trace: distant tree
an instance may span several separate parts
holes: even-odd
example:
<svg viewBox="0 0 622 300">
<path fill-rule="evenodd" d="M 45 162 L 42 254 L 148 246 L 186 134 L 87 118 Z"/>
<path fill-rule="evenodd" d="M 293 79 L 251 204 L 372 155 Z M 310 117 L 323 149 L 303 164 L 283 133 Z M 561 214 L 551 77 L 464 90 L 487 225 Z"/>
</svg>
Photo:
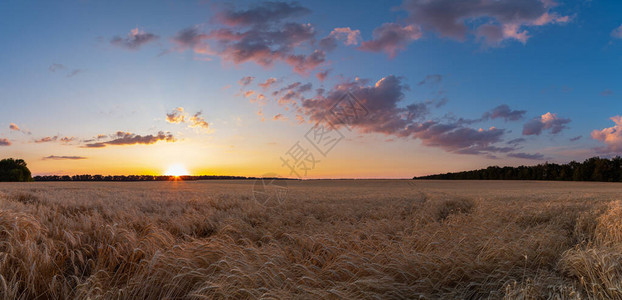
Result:
<svg viewBox="0 0 622 300">
<path fill-rule="evenodd" d="M 27 167 L 27 163 L 21 159 L 16 159 L 11 158 L 7 159 L 0 160 L 0 182 L 22 182 L 33 181 L 30 170 Z"/>
<path fill-rule="evenodd" d="M 575 181 L 594 181 L 617 182 L 622 181 L 622 158 L 616 157 L 610 159 L 597 157 L 593 157 L 586 160 L 582 163 L 574 161 L 561 165 L 547 162 L 543 164 L 532 166 L 504 167 L 492 166 L 485 169 L 452 173 L 415 177 L 412 179 L 441 179 L 466 180 L 470 179 L 483 180 L 552 180 Z"/>
</svg>

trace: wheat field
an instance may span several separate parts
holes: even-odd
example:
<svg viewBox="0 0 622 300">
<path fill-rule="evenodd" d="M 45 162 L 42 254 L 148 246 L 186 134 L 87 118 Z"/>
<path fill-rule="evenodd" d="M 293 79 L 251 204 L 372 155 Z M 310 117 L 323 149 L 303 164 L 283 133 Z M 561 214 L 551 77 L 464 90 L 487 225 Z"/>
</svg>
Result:
<svg viewBox="0 0 622 300">
<path fill-rule="evenodd" d="M 0 183 L 0 298 L 5 299 L 414 299 L 458 298 L 463 299 L 622 299 L 622 209 L 621 184 L 610 183 L 369 180 L 288 181 L 287 196 L 281 205 L 273 207 L 258 204 L 253 197 L 253 181 L 234 181 L 90 183 Z"/>
</svg>

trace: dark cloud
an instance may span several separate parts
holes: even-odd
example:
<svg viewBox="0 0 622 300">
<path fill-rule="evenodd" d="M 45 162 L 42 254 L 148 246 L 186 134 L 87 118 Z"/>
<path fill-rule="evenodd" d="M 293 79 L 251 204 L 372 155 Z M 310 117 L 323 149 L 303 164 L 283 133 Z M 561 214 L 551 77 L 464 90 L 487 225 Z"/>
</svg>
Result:
<svg viewBox="0 0 622 300">
<path fill-rule="evenodd" d="M 515 121 L 519 120 L 523 118 L 526 112 L 525 110 L 511 110 L 509 106 L 505 104 L 498 106 L 491 111 L 484 114 L 483 119 L 489 119 L 487 118 L 494 119 L 501 118 L 507 121 Z"/>
<path fill-rule="evenodd" d="M 246 76 L 242 78 L 237 82 L 242 86 L 246 86 L 250 84 L 251 84 L 255 77 L 250 76 Z"/>
<path fill-rule="evenodd" d="M 556 114 L 548 112 L 540 117 L 532 120 L 524 124 L 523 129 L 523 135 L 539 135 L 545 130 L 550 130 L 552 134 L 556 134 L 567 128 L 566 125 L 572 121 L 569 119 L 563 118 L 559 118 Z"/>
<path fill-rule="evenodd" d="M 571 17 L 560 15 L 552 10 L 555 6 L 554 1 L 528 0 L 465 0 L 461 1 L 449 0 L 405 0 L 402 6 L 409 14 L 407 22 L 422 29 L 435 32 L 442 36 L 462 40 L 466 38 L 467 34 L 472 33 L 489 45 L 499 45 L 503 40 L 514 39 L 524 43 L 530 38 L 528 28 L 555 23 L 567 23 Z"/>
<path fill-rule="evenodd" d="M 394 58 L 399 51 L 403 51 L 409 43 L 422 37 L 422 34 L 418 27 L 411 25 L 403 26 L 396 23 L 386 23 L 375 29 L 372 33 L 373 40 L 363 41 L 359 49 L 367 51 L 378 52 L 385 52 L 390 58 Z"/>
<path fill-rule="evenodd" d="M 526 141 L 526 139 L 524 138 L 517 138 L 506 142 L 509 145 L 515 145 L 515 146 L 520 144 L 521 143 Z"/>
<path fill-rule="evenodd" d="M 225 28 L 218 28 L 206 33 L 201 33 L 197 27 L 182 30 L 173 38 L 178 50 L 192 49 L 195 53 L 217 56 L 224 60 L 238 64 L 249 62 L 253 62 L 265 67 L 270 67 L 276 62 L 284 62 L 292 66 L 297 73 L 305 74 L 324 63 L 326 58 L 323 50 L 315 49 L 309 54 L 296 54 L 294 50 L 303 46 L 312 47 L 315 35 L 314 27 L 307 23 L 297 23 L 286 21 L 286 19 L 299 16 L 310 11 L 296 3 L 272 2 L 264 2 L 246 10 L 235 10 L 231 5 L 227 10 L 217 13 L 216 19 Z"/>
<path fill-rule="evenodd" d="M 140 30 L 136 28 L 130 31 L 125 38 L 117 36 L 113 37 L 110 42 L 113 45 L 121 47 L 126 49 L 133 50 L 137 50 L 142 46 L 146 44 L 156 40 L 159 38 L 157 35 Z"/>
<path fill-rule="evenodd" d="M 582 137 L 583 136 L 577 136 L 575 137 L 571 138 L 568 140 L 572 142 L 580 140 Z"/>
<path fill-rule="evenodd" d="M 173 142 L 177 141 L 172 134 L 168 132 L 166 133 L 161 131 L 154 135 L 148 135 L 142 136 L 127 132 L 118 131 L 114 136 L 113 134 L 113 139 L 109 141 L 98 143 L 92 143 L 84 145 L 84 147 L 89 148 L 102 148 L 108 145 L 134 145 L 139 144 L 148 145 L 153 144 L 159 141 Z"/>
<path fill-rule="evenodd" d="M 604 90 L 600 93 L 602 97 L 603 96 L 611 96 L 615 93 L 613 91 L 609 89 L 606 89 Z"/>
<path fill-rule="evenodd" d="M 58 156 L 53 155 L 45 157 L 44 156 L 43 160 L 80 160 L 87 159 L 87 157 L 77 156 Z"/>
<path fill-rule="evenodd" d="M 59 141 L 66 144 L 67 143 L 69 143 L 74 141 L 77 139 L 74 137 L 62 137 L 62 138 L 58 136 L 47 136 L 49 137 L 45 137 L 38 139 L 37 139 L 33 142 L 38 143 L 45 143 Z"/>
<path fill-rule="evenodd" d="M 180 31 L 172 38 L 173 43 L 175 43 L 178 51 L 184 51 L 190 49 L 197 53 L 208 54 L 209 50 L 208 46 L 204 42 L 207 38 L 206 34 L 200 32 L 199 28 L 195 27 L 187 28 Z"/>
<path fill-rule="evenodd" d="M 331 109 L 342 101 L 344 93 L 350 92 L 359 104 L 369 112 L 367 116 L 350 120 L 347 125 L 362 133 L 379 133 L 401 137 L 408 137 L 419 139 L 425 146 L 438 147 L 450 152 L 464 154 L 480 154 L 505 153 L 515 150 L 515 147 L 499 147 L 494 145 L 502 140 L 505 130 L 496 128 L 482 129 L 469 128 L 458 122 L 444 122 L 433 120 L 425 120 L 429 113 L 431 102 L 411 103 L 406 103 L 404 94 L 409 88 L 403 81 L 402 77 L 388 76 L 369 86 L 368 81 L 360 79 L 339 84 L 329 91 L 319 93 L 315 99 L 302 99 L 302 110 L 313 122 L 329 122 L 337 127 L 341 127 L 346 125 L 338 119 L 334 119 L 330 113 Z"/>
<path fill-rule="evenodd" d="M 11 143 L 8 139 L 4 138 L 0 138 L 0 146 L 10 146 L 11 144 Z"/>
<path fill-rule="evenodd" d="M 524 159 L 538 160 L 542 160 L 545 159 L 544 155 L 539 153 L 532 153 L 534 154 L 526 153 L 510 153 L 506 155 L 509 157 Z"/>
<path fill-rule="evenodd" d="M 311 11 L 295 2 L 288 3 L 287 2 L 263 2 L 252 7 L 246 10 L 236 10 L 231 6 L 227 9 L 217 14 L 216 17 L 221 23 L 231 26 L 263 26 L 289 18 L 299 17 L 310 13 Z"/>
<path fill-rule="evenodd" d="M 10 130 L 15 131 L 21 131 L 19 127 L 17 127 L 19 126 L 13 123 L 10 123 L 9 128 Z"/>
</svg>

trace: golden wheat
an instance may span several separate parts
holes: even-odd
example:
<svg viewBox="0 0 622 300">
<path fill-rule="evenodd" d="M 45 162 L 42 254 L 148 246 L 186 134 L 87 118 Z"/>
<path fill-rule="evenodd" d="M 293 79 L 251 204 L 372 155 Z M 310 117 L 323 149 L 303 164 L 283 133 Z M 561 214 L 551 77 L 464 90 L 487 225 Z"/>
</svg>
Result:
<svg viewBox="0 0 622 300">
<path fill-rule="evenodd" d="M 252 181 L 112 183 L 52 183 L 0 184 L 0 298 L 5 299 L 315 299 L 410 299 L 414 298 L 511 299 L 622 299 L 622 202 L 618 202 L 620 185 L 603 183 L 486 182 L 371 180 L 349 181 L 290 181 L 287 199 L 281 206 L 266 209 L 252 199 Z"/>
</svg>

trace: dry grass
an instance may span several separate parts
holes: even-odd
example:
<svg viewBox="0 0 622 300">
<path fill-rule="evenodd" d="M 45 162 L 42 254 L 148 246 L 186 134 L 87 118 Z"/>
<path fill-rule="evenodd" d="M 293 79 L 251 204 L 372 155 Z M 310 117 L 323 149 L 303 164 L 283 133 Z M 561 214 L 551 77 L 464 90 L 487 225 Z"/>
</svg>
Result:
<svg viewBox="0 0 622 300">
<path fill-rule="evenodd" d="M 371 181 L 291 181 L 287 200 L 281 207 L 264 208 L 252 200 L 252 182 L 236 181 L 169 183 L 54 183 L 0 184 L 0 299 L 210 299 L 239 298 L 330 299 L 354 298 L 367 299 L 457 298 L 468 299 L 622 299 L 622 204 L 619 194 L 620 185 L 603 183 Z"/>
</svg>

